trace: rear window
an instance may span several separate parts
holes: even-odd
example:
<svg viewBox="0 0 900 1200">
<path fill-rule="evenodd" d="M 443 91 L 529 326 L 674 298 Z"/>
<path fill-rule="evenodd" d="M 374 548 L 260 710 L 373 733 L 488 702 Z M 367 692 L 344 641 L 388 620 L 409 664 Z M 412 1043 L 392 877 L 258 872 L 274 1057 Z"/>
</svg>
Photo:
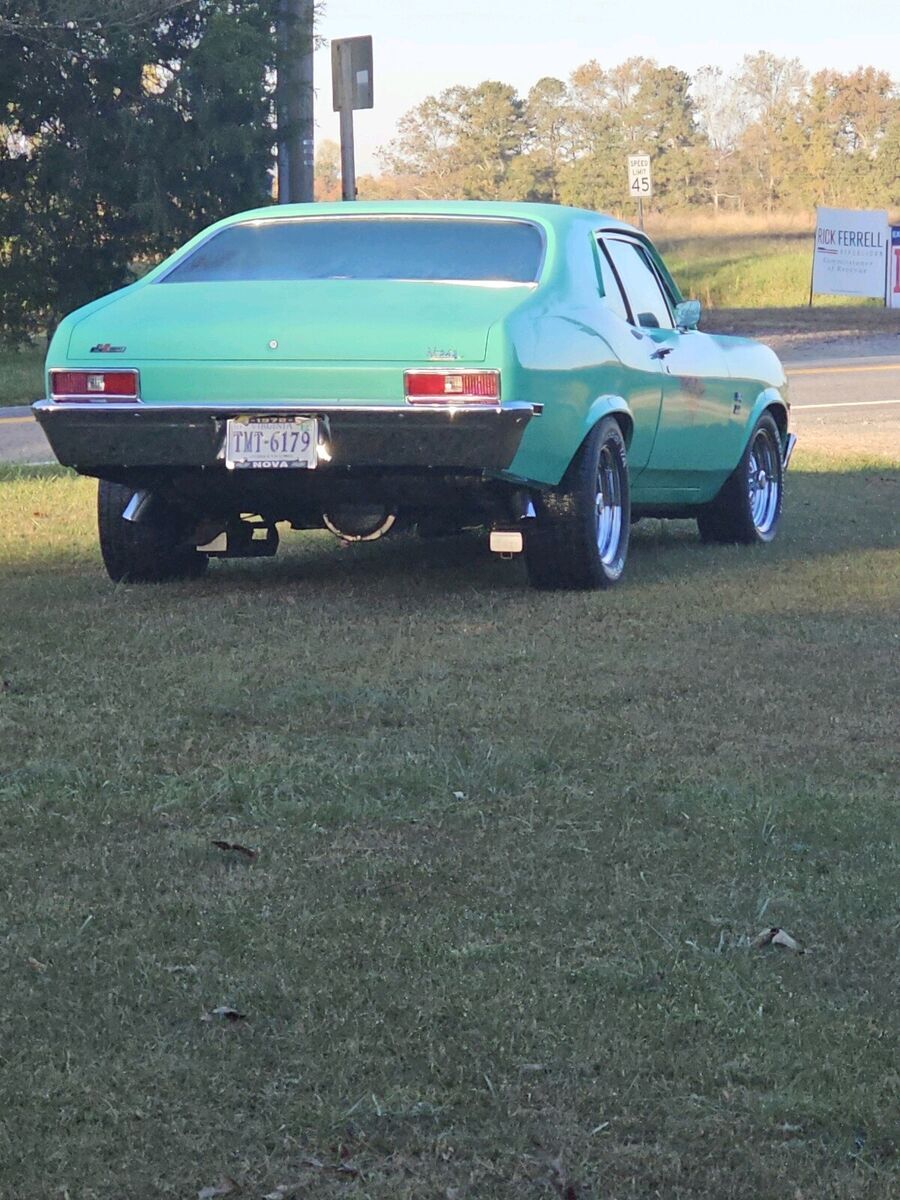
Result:
<svg viewBox="0 0 900 1200">
<path fill-rule="evenodd" d="M 453 281 L 531 283 L 537 279 L 543 254 L 543 236 L 537 227 L 525 221 L 489 219 L 371 219 L 338 217 L 329 219 L 300 218 L 256 221 L 229 226 L 212 236 L 163 278 L 164 283 L 231 281 L 319 280 L 325 279 Z"/>
</svg>

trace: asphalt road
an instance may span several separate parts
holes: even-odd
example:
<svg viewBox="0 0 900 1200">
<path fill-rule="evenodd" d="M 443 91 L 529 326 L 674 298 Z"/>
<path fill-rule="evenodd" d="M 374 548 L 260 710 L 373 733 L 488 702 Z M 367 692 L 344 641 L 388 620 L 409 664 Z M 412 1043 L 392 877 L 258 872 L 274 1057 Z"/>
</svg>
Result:
<svg viewBox="0 0 900 1200">
<path fill-rule="evenodd" d="M 818 357 L 803 356 L 793 360 L 785 356 L 792 406 L 792 426 L 801 441 L 799 445 L 859 454 L 871 450 L 900 460 L 900 356 L 882 357 L 832 357 L 824 347 Z M 54 461 L 50 448 L 27 407 L 0 409 L 0 462 L 25 463 L 44 463 Z"/>
</svg>

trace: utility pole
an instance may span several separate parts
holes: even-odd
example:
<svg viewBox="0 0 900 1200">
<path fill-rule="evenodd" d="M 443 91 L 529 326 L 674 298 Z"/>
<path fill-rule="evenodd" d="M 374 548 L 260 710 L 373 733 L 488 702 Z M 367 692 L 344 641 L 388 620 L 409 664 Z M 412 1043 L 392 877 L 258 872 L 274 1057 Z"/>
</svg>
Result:
<svg viewBox="0 0 900 1200">
<path fill-rule="evenodd" d="M 312 202 L 314 195 L 314 96 L 313 83 L 314 19 L 315 0 L 279 0 L 277 19 L 277 76 L 276 103 L 278 130 L 278 195 L 280 203 Z"/>
</svg>

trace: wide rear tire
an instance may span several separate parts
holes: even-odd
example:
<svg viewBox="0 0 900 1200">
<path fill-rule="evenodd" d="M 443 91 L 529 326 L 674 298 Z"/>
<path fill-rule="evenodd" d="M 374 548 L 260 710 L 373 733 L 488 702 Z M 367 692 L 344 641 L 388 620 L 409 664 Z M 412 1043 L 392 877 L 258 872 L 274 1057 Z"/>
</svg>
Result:
<svg viewBox="0 0 900 1200">
<path fill-rule="evenodd" d="M 546 589 L 573 589 L 606 588 L 618 581 L 623 572 L 627 556 L 630 530 L 630 496 L 626 446 L 620 426 L 613 417 L 601 419 L 584 440 L 558 489 L 535 494 L 535 526 L 526 534 L 524 550 L 529 581 L 536 587 Z"/>
<path fill-rule="evenodd" d="M 98 490 L 98 526 L 101 555 L 109 577 L 116 582 L 158 582 L 200 577 L 208 566 L 208 557 L 184 542 L 184 523 L 172 508 L 156 497 L 151 497 L 140 521 L 136 523 L 124 519 L 123 514 L 134 493 L 133 489 L 101 479 Z"/>
<path fill-rule="evenodd" d="M 761 415 L 753 430 L 738 465 L 717 496 L 697 517 L 699 532 L 705 542 L 751 544 L 764 544 L 772 541 L 777 533 L 783 507 L 784 469 L 781 435 L 773 416 L 767 412 Z"/>
</svg>

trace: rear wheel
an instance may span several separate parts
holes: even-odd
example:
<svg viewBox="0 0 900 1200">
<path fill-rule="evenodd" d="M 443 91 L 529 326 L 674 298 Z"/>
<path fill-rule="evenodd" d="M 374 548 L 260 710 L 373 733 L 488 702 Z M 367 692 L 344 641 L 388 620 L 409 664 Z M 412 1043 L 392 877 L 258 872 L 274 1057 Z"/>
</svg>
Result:
<svg viewBox="0 0 900 1200">
<path fill-rule="evenodd" d="M 173 508 L 157 497 L 149 496 L 139 522 L 125 520 L 123 513 L 134 495 L 133 489 L 101 479 L 98 491 L 98 525 L 101 554 L 108 574 L 113 581 L 138 582 L 156 582 L 197 577 L 203 574 L 208 564 L 208 557 L 184 542 L 184 523 Z"/>
<path fill-rule="evenodd" d="M 630 529 L 630 498 L 626 447 L 619 424 L 614 418 L 608 417 L 600 421 L 586 438 L 569 467 L 560 489 L 537 494 L 535 498 L 535 524 L 525 537 L 525 559 L 530 583 L 539 588 L 599 588 L 611 586 L 622 576 L 627 555 Z"/>
<path fill-rule="evenodd" d="M 716 498 L 697 518 L 700 533 L 703 541 L 748 544 L 767 543 L 773 540 L 777 532 L 782 510 L 784 473 L 781 435 L 774 419 L 768 411 L 759 418 L 738 465 Z"/>
</svg>

